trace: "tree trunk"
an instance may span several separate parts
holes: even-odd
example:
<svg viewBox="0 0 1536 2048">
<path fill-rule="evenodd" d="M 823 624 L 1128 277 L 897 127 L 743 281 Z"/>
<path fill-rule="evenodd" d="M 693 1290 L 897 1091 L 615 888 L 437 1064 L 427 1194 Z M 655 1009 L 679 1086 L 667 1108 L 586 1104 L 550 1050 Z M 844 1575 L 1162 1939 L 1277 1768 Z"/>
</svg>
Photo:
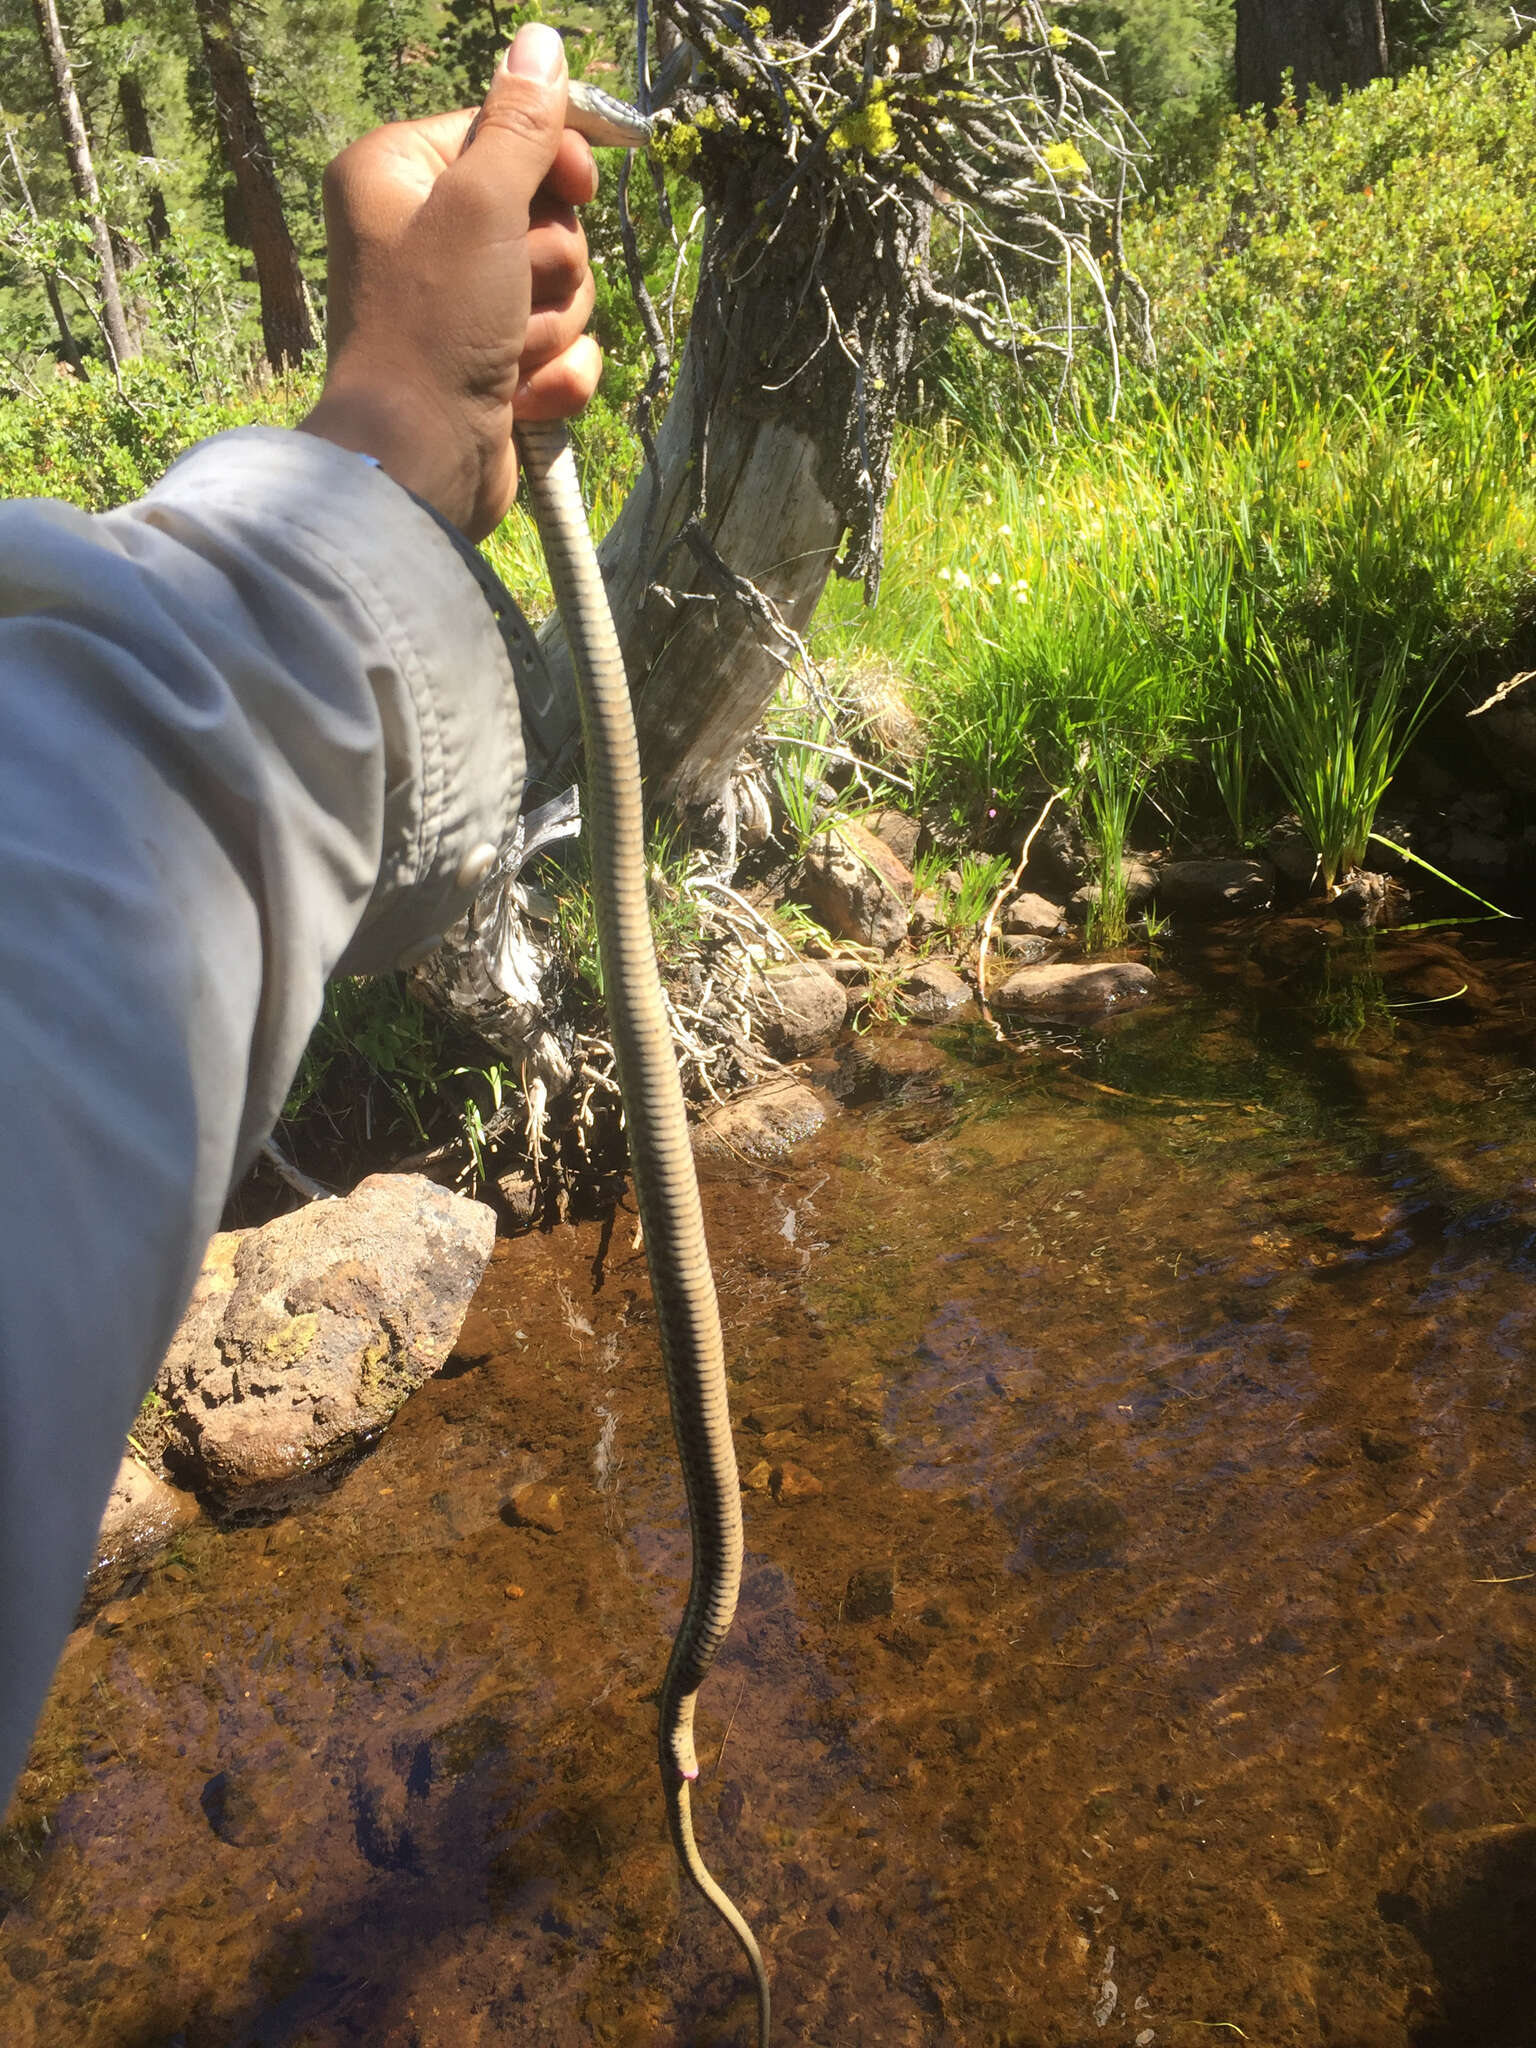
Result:
<svg viewBox="0 0 1536 2048">
<path fill-rule="evenodd" d="M 1236 80 L 1238 103 L 1245 107 L 1260 103 L 1271 112 L 1280 105 L 1287 70 L 1292 74 L 1295 101 L 1299 104 L 1314 90 L 1334 99 L 1346 88 L 1358 88 L 1387 73 L 1388 57 L 1383 0 L 1236 0 Z"/>
<path fill-rule="evenodd" d="M 128 145 L 138 158 L 153 160 L 155 154 L 144 95 L 138 77 L 131 71 L 123 70 L 118 77 L 118 101 Z M 170 228 L 164 195 L 157 180 L 151 188 L 148 203 L 147 227 L 151 248 L 157 252 L 169 237 Z M 125 20 L 123 0 L 102 0 L 103 19 L 108 27 L 121 28 Z"/>
<path fill-rule="evenodd" d="M 211 83 L 222 152 L 243 206 L 259 288 L 265 354 L 274 371 L 296 366 L 316 344 L 295 247 L 287 225 L 270 152 L 228 0 L 195 0 L 204 56 Z"/>
<path fill-rule="evenodd" d="M 84 380 L 88 375 L 64 308 L 56 277 L 51 271 L 43 270 L 42 275 L 43 284 L 59 337 L 61 354 L 76 376 Z M 36 223 L 39 217 L 24 170 L 14 136 L 8 123 L 0 115 L 0 125 L 4 131 L 6 147 L 24 207 L 30 218 Z"/>
<path fill-rule="evenodd" d="M 711 218 L 687 348 L 656 450 L 656 468 L 636 484 L 600 552 L 636 706 L 648 801 L 702 814 L 723 797 L 732 766 L 785 674 L 832 570 L 863 578 L 872 596 L 878 580 L 881 518 L 895 415 L 919 321 L 909 282 L 928 240 L 928 211 L 914 200 L 901 218 L 840 210 L 812 221 L 810 201 L 794 200 L 765 237 L 763 203 L 782 180 L 782 165 L 770 156 L 744 174 L 738 137 L 725 175 L 703 181 Z M 571 697 L 563 635 L 555 622 L 545 644 L 563 703 Z"/>
<path fill-rule="evenodd" d="M 55 0 L 33 0 L 33 11 L 50 68 L 56 108 L 75 193 L 89 226 L 98 269 L 102 328 L 116 364 L 137 353 L 127 329 L 107 221 L 104 215 L 89 142 Z"/>
</svg>

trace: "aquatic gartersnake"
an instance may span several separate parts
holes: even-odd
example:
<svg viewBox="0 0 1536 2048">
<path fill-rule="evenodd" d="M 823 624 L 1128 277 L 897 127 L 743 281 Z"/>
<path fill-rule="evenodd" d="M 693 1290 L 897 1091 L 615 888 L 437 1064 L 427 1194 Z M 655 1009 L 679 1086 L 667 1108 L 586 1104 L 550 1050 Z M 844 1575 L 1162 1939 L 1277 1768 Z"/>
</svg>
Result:
<svg viewBox="0 0 1536 2048">
<path fill-rule="evenodd" d="M 690 1589 L 659 1696 L 659 1758 L 671 1836 L 684 1873 L 736 1935 L 750 1966 L 757 1995 L 759 2048 L 769 2042 L 770 1996 L 764 1960 L 747 1922 L 704 1864 L 693 1833 L 689 1792 L 699 1773 L 692 1731 L 697 1694 L 735 1617 L 743 1553 L 741 1496 L 729 1415 L 722 1334 L 678 1069 L 650 928 L 639 751 L 624 663 L 582 501 L 573 454 L 563 424 L 529 423 L 514 428 L 519 457 L 575 670 L 586 766 L 584 805 L 606 1001 L 627 1122 L 631 1163 L 690 1518 L 693 1560 Z M 567 124 L 599 144 L 635 148 L 650 135 L 646 116 L 577 80 L 569 84 Z"/>
</svg>

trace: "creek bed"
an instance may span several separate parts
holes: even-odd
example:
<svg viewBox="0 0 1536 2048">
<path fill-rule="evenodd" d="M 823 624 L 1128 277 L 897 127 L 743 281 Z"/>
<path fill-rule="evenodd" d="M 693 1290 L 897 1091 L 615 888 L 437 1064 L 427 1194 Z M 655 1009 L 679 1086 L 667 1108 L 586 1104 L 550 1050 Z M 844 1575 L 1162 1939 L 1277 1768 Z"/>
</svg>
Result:
<svg viewBox="0 0 1536 2048">
<path fill-rule="evenodd" d="M 704 1851 L 764 1939 L 783 2043 L 1057 2048 L 1248 2041 L 1272 2048 L 1512 2048 L 1534 2041 L 1529 1954 L 1536 1879 L 1536 952 L 1517 926 L 1352 937 L 1301 917 L 1194 943 L 1163 962 L 1167 998 L 1085 1036 L 1040 1033 L 1002 1047 L 982 1028 L 867 1035 L 819 1064 L 843 1107 L 783 1172 L 711 1168 L 704 1192 L 724 1308 L 742 1467 L 781 1473 L 781 1492 L 750 1492 L 742 1614 L 700 1711 Z M 751 2013 L 734 1944 L 674 1877 L 655 1785 L 653 1696 L 686 1577 L 686 1532 L 633 1213 L 501 1243 L 451 1363 L 337 1488 L 268 1526 L 193 1530 L 173 1557 L 71 1639 L 0 1861 L 0 2032 L 9 2048 L 471 2048 L 516 2043 L 745 2048 Z M 563 1528 L 513 1526 L 501 1509 L 526 1478 L 560 1488 Z"/>
</svg>

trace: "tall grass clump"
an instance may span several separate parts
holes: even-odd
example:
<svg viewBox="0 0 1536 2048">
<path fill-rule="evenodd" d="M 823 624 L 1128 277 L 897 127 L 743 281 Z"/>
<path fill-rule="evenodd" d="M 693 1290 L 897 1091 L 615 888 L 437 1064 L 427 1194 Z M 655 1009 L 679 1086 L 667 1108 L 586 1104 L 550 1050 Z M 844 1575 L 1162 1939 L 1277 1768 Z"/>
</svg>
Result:
<svg viewBox="0 0 1536 2048">
<path fill-rule="evenodd" d="M 858 637 L 908 667 L 928 736 L 920 790 L 1001 839 L 1033 815 L 1044 788 L 1068 785 L 1083 809 L 1105 789 L 1088 764 L 1111 758 L 1127 766 L 1139 802 L 1156 803 L 1173 824 L 1224 813 L 1239 841 L 1267 827 L 1310 767 L 1301 752 L 1325 743 L 1324 728 L 1295 715 L 1295 678 L 1354 663 L 1348 702 L 1369 702 L 1373 767 L 1355 786 L 1378 795 L 1437 692 L 1536 612 L 1536 514 L 1530 377 L 1522 370 L 1405 392 L 1391 380 L 1327 402 L 1277 390 L 1245 427 L 1229 429 L 1206 403 L 1066 436 L 1030 467 L 932 432 L 907 437 L 888 519 L 886 590 L 872 618 L 835 599 L 824 632 L 832 647 Z M 1331 842 L 1316 849 L 1328 868 L 1347 855 Z"/>
</svg>

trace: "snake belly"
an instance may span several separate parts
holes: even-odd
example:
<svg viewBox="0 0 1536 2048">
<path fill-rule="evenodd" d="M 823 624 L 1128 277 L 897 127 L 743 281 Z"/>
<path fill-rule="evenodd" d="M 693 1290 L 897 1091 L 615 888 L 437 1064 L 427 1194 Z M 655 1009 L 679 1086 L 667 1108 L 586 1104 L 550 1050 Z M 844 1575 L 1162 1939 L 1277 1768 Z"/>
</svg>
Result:
<svg viewBox="0 0 1536 2048">
<path fill-rule="evenodd" d="M 585 809 L 604 988 L 625 1111 L 634 1184 L 656 1309 L 674 1433 L 684 1477 L 693 1546 L 690 1590 L 659 1696 L 659 1760 L 671 1836 L 683 1871 L 734 1933 L 748 1960 L 757 1994 L 759 2048 L 767 2048 L 771 2008 L 767 1974 L 756 1940 L 742 1915 L 705 1866 L 693 1833 L 689 1791 L 698 1774 L 693 1732 L 696 1696 L 735 1617 L 743 1554 L 741 1495 L 729 1415 L 722 1334 L 676 1057 L 654 949 L 649 911 L 639 750 L 623 659 L 585 514 L 572 449 L 562 424 L 528 423 L 515 428 L 521 463 L 576 674 L 586 763 Z"/>
</svg>

